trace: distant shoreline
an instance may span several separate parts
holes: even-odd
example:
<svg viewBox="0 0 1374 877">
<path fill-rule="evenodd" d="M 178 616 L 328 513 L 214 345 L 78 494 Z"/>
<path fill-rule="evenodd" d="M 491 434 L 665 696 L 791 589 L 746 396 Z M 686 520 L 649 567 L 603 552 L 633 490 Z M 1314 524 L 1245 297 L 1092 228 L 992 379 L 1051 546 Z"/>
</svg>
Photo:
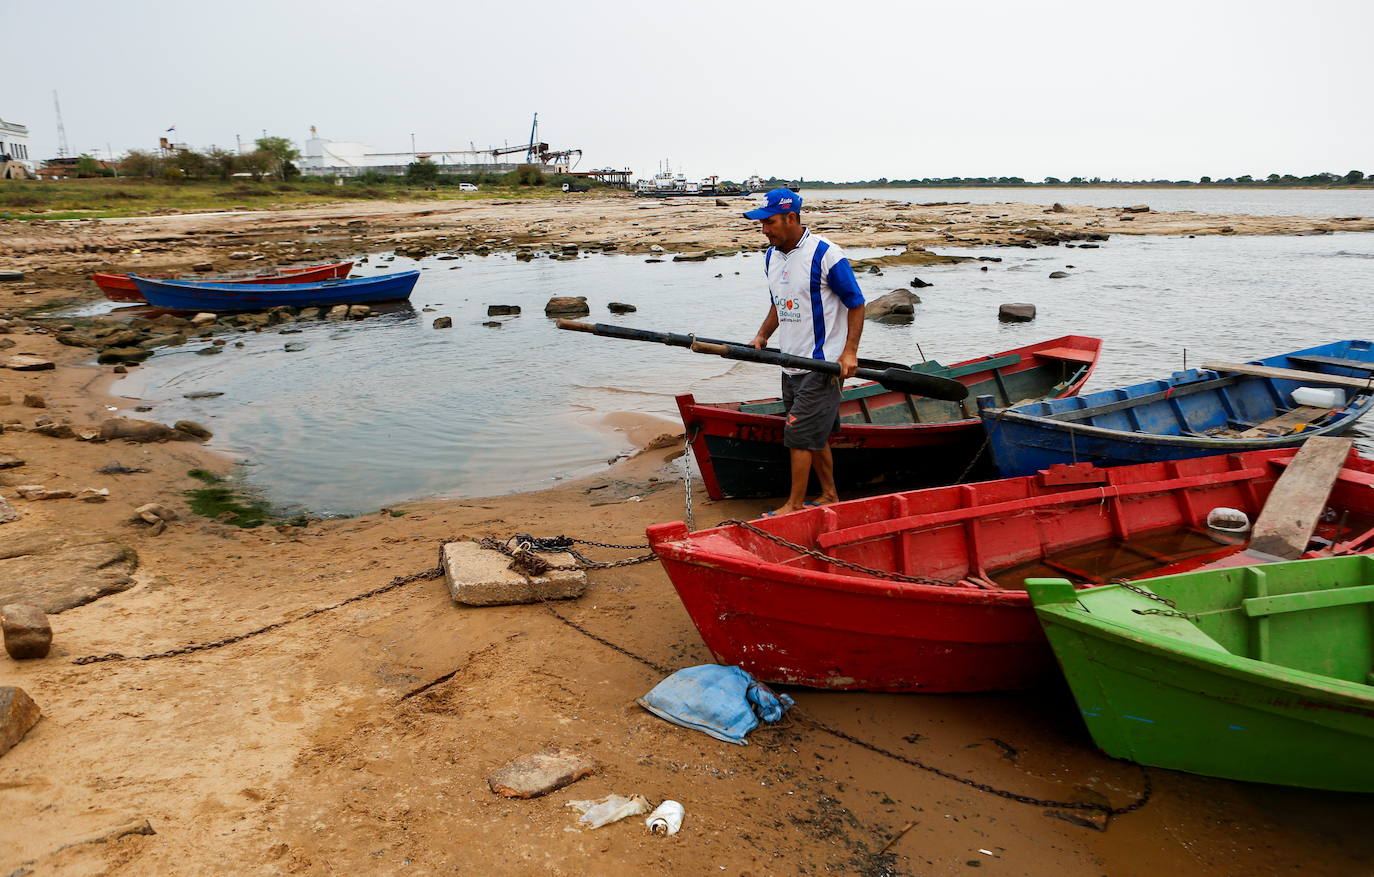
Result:
<svg viewBox="0 0 1374 877">
<path fill-rule="evenodd" d="M 838 183 L 816 182 L 802 180 L 797 185 L 803 189 L 1088 189 L 1141 189 L 1274 190 L 1278 189 L 1299 190 L 1374 190 L 1374 181 L 1348 185 L 1247 183 L 1241 184 L 1142 182 L 1058 183 L 887 183 Z"/>
</svg>

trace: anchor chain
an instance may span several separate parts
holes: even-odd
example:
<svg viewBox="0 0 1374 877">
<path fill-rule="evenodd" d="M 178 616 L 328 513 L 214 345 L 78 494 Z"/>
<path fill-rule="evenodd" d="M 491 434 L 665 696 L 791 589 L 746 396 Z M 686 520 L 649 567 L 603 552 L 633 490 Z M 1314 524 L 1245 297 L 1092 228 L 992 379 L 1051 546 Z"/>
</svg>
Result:
<svg viewBox="0 0 1374 877">
<path fill-rule="evenodd" d="M 831 556 L 790 541 L 762 529 L 746 521 L 736 519 L 723 521 L 716 526 L 737 526 L 760 537 L 800 554 L 814 558 L 825 563 L 880 578 L 907 583 L 951 587 L 958 587 L 960 582 L 921 576 L 913 576 L 886 570 L 879 569 Z"/>
<path fill-rule="evenodd" d="M 316 608 L 296 617 L 286 619 L 243 633 L 208 642 L 195 643 L 161 652 L 142 655 L 127 655 L 116 653 L 78 657 L 71 663 L 82 665 L 106 662 L 133 660 L 146 661 L 189 654 L 218 648 L 240 642 L 248 639 L 359 601 L 383 594 L 419 580 L 436 578 L 442 574 L 441 568 L 435 567 L 407 575 L 396 577 L 386 584 L 330 605 Z"/>
<path fill-rule="evenodd" d="M 1193 620 L 1198 619 L 1197 615 L 1180 611 L 1175 601 L 1123 579 L 1114 579 L 1110 582 L 1124 589 L 1165 605 L 1168 609 L 1132 609 L 1133 614 L 1178 617 Z"/>
</svg>

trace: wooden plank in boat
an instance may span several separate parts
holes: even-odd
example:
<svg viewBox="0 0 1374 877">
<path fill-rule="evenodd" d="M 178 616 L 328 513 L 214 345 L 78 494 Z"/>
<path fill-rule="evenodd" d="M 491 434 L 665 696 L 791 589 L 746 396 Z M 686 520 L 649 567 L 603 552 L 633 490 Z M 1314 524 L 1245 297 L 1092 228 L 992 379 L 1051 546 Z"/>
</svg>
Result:
<svg viewBox="0 0 1374 877">
<path fill-rule="evenodd" d="M 1202 368 L 1216 371 L 1275 379 L 1296 381 L 1308 384 L 1319 384 L 1365 390 L 1370 390 L 1372 379 L 1368 379 L 1327 374 L 1319 372 L 1240 363 L 1216 362 L 1205 362 Z"/>
<path fill-rule="evenodd" d="M 1091 363 L 1095 361 L 1096 355 L 1093 351 L 1064 347 L 1057 347 L 1033 351 L 1036 356 L 1072 361 L 1076 362 Z"/>
<path fill-rule="evenodd" d="M 1238 438 L 1258 438 L 1290 434 L 1296 426 L 1316 422 L 1329 413 L 1330 409 L 1308 406 L 1300 406 L 1275 417 L 1257 424 L 1250 428 L 1236 434 Z"/>
<path fill-rule="evenodd" d="M 1326 504 L 1333 486 L 1354 443 L 1350 438 L 1318 437 L 1308 439 L 1276 482 L 1254 526 L 1246 553 L 1256 552 L 1285 559 L 1299 559 L 1305 551 Z"/>
</svg>

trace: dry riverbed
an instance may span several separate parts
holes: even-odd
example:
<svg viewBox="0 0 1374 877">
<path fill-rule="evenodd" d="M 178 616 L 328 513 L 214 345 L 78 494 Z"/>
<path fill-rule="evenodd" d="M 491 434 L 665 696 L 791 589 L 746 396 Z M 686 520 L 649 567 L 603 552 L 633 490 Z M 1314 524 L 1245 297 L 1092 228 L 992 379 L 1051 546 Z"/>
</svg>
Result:
<svg viewBox="0 0 1374 877">
<path fill-rule="evenodd" d="M 25 280 L 0 284 L 0 318 L 19 318 L 0 333 L 0 362 L 23 353 L 54 363 L 40 372 L 0 368 L 0 424 L 18 423 L 1 434 L 0 491 L 19 517 L 0 526 L 0 592 L 61 593 L 70 603 L 109 593 L 51 616 L 55 642 L 48 658 L 18 663 L 0 655 L 0 684 L 24 687 L 45 716 L 0 762 L 0 874 L 298 873 L 1075 874 L 1352 874 L 1374 869 L 1373 804 L 1364 798 L 1260 787 L 1137 768 L 1097 753 L 1061 687 L 1016 694 L 940 697 L 794 692 L 802 711 L 739 748 L 662 722 L 633 703 L 663 675 L 634 656 L 674 669 L 711 660 L 661 569 L 651 563 L 591 573 L 588 593 L 556 611 L 626 651 L 614 651 L 539 606 L 458 608 L 439 579 L 426 577 L 220 648 L 145 661 L 73 664 L 80 655 L 151 654 L 256 630 L 432 568 L 442 541 L 523 532 L 637 544 L 646 525 L 683 516 L 671 440 L 590 478 L 552 490 L 487 499 L 419 502 L 350 519 L 280 521 L 249 529 L 193 513 L 186 494 L 231 465 L 184 432 L 161 442 L 100 441 L 100 426 L 113 416 L 152 417 L 109 395 L 113 366 L 90 366 L 91 351 L 58 342 L 56 321 L 20 317 L 28 307 L 96 295 L 85 274 L 102 268 L 170 270 L 208 261 L 216 270 L 417 247 L 429 251 L 528 248 L 531 254 L 561 254 L 566 244 L 673 253 L 757 247 L 751 224 L 709 200 L 651 206 L 629 198 L 492 203 L 352 204 L 305 210 L 0 226 L 0 268 L 25 271 Z M 1369 221 L 1135 213 L 1079 207 L 1057 214 L 1032 205 L 901 206 L 890 202 L 831 202 L 809 212 L 808 221 L 842 244 L 944 250 L 970 242 L 1045 245 L 1048 233 L 1078 244 L 1089 234 L 1271 234 L 1374 227 Z M 542 798 L 515 801 L 491 794 L 485 778 L 512 758 L 553 744 L 582 752 L 600 765 L 595 774 Z M 566 802 L 616 793 L 682 801 L 688 814 L 679 836 L 653 838 L 635 818 L 595 831 L 578 830 Z M 1138 811 L 1102 821 L 1008 799 L 921 769 L 913 761 L 1030 798 L 1125 805 L 1152 795 Z M 768 503 L 710 502 L 696 491 L 697 525 L 759 513 Z M 677 425 L 624 414 L 615 421 L 643 447 Z M 21 484 L 59 493 L 109 490 L 103 501 L 19 498 Z M 817 721 L 909 759 L 898 761 L 822 731 Z M 134 512 L 151 502 L 176 513 L 160 527 Z M 71 431 L 33 429 L 42 417 Z M 627 554 L 593 548 L 601 560 Z"/>
</svg>

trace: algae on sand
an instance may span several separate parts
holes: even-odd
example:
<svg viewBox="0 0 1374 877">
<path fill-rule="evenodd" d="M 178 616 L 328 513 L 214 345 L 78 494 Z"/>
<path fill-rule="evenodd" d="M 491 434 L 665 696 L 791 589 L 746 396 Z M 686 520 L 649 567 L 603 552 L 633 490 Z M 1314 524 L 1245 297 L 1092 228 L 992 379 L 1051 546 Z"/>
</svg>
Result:
<svg viewBox="0 0 1374 877">
<path fill-rule="evenodd" d="M 243 528 L 253 528 L 273 520 L 275 516 L 266 501 L 237 491 L 225 478 L 203 469 L 192 469 L 186 474 L 207 486 L 184 492 L 194 514 L 214 519 Z"/>
</svg>

